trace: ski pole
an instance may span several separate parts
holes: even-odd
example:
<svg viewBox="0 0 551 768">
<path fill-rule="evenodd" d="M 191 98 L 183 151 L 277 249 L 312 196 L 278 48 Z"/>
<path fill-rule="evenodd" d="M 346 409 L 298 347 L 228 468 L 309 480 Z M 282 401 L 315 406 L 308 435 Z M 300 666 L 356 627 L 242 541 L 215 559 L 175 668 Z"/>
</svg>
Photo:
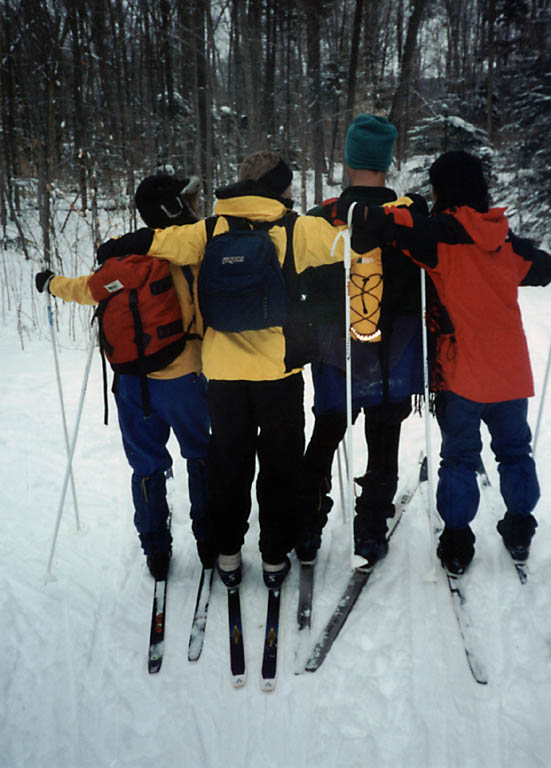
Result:
<svg viewBox="0 0 551 768">
<path fill-rule="evenodd" d="M 434 501 L 434 482 L 432 458 L 432 447 L 430 426 L 430 413 L 429 400 L 430 396 L 428 346 L 426 315 L 426 273 L 422 268 L 420 272 L 421 288 L 421 299 L 423 354 L 423 369 L 425 410 L 425 428 L 428 498 L 429 526 L 431 553 L 431 568 L 425 576 L 425 581 L 436 582 L 434 520 L 435 516 Z"/>
<path fill-rule="evenodd" d="M 62 418 L 64 437 L 68 457 L 70 452 L 69 443 L 69 437 L 68 430 L 60 372 L 53 318 L 51 297 L 50 293 L 46 291 L 48 302 L 47 308 L 51 339 L 53 352 L 57 384 Z M 77 531 L 80 529 L 79 514 L 74 478 L 71 470 L 70 477 Z"/>
<path fill-rule="evenodd" d="M 51 569 L 62 515 L 65 498 L 70 477 L 72 473 L 72 462 L 76 446 L 87 386 L 92 359 L 92 355 L 95 347 L 95 336 L 91 343 L 86 366 L 80 397 L 76 421 L 69 449 L 67 466 L 63 483 L 61 495 L 58 507 L 56 522 L 48 564 L 48 575 L 51 575 Z"/>
<path fill-rule="evenodd" d="M 352 391 L 351 358 L 350 317 L 349 285 L 351 266 L 351 246 L 352 216 L 356 203 L 352 203 L 348 210 L 347 227 L 339 232 L 333 244 L 332 256 L 338 241 L 342 236 L 344 243 L 344 266 L 345 278 L 344 282 L 345 316 L 346 399 L 347 426 L 346 435 L 347 467 L 347 502 L 346 506 L 350 517 L 351 567 L 355 568 L 354 557 L 354 536 L 353 532 L 354 512 L 354 494 L 352 432 Z"/>
<path fill-rule="evenodd" d="M 545 402 L 545 396 L 547 391 L 548 381 L 551 365 L 551 345 L 550 343 L 544 377 L 536 424 L 533 441 L 532 452 L 533 457 L 535 457 L 536 449 Z"/>
<path fill-rule="evenodd" d="M 343 521 L 346 525 L 348 519 L 344 485 L 343 461 L 344 459 L 344 470 L 346 473 L 346 456 L 344 447 L 340 442 L 337 449 L 338 470 L 339 486 Z"/>
</svg>

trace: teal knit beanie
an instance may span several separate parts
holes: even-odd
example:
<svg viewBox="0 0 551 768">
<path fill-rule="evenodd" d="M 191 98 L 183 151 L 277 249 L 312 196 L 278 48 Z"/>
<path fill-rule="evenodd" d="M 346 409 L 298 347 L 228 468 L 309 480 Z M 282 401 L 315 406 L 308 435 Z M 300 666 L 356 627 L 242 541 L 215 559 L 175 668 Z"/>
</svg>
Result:
<svg viewBox="0 0 551 768">
<path fill-rule="evenodd" d="M 350 125 L 346 134 L 345 151 L 345 162 L 350 168 L 386 172 L 391 165 L 394 142 L 397 136 L 397 129 L 386 118 L 365 113 L 357 116 Z"/>
</svg>

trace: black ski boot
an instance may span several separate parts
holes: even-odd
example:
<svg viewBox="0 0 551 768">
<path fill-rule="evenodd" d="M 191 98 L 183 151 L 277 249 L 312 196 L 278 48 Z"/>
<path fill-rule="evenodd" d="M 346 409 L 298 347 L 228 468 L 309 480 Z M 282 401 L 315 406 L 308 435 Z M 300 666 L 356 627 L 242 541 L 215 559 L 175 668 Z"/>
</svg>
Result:
<svg viewBox="0 0 551 768">
<path fill-rule="evenodd" d="M 157 581 L 163 581 L 167 579 L 171 555 L 171 550 L 163 552 L 157 552 L 147 555 L 146 558 L 147 565 L 151 575 Z"/>
<path fill-rule="evenodd" d="M 263 577 L 265 585 L 270 589 L 280 589 L 283 582 L 290 570 L 291 564 L 289 559 L 286 555 L 284 562 L 276 565 L 266 564 L 268 563 L 263 562 Z"/>
<path fill-rule="evenodd" d="M 503 519 L 498 522 L 496 527 L 503 539 L 504 544 L 515 562 L 523 563 L 528 559 L 531 541 L 538 523 L 534 517 L 530 514 L 521 516 L 519 515 L 514 515 L 507 511 Z"/>
<path fill-rule="evenodd" d="M 315 510 L 309 515 L 307 515 L 302 531 L 297 537 L 295 545 L 295 551 L 299 560 L 304 563 L 314 563 L 317 553 L 321 545 L 322 531 L 327 521 L 329 513 L 333 505 L 333 501 L 330 496 L 322 493 L 321 496 L 310 508 Z"/>
<path fill-rule="evenodd" d="M 440 537 L 437 549 L 437 555 L 441 561 L 442 566 L 449 574 L 457 576 L 463 574 L 473 558 L 475 551 L 474 545 L 475 537 L 469 526 L 462 528 L 453 528 L 446 525 Z"/>
<path fill-rule="evenodd" d="M 238 587 L 240 585 L 242 576 L 241 559 L 241 553 L 240 551 L 232 555 L 227 555 L 221 554 L 218 556 L 217 567 L 217 571 L 220 578 L 224 585 L 229 589 Z"/>
</svg>

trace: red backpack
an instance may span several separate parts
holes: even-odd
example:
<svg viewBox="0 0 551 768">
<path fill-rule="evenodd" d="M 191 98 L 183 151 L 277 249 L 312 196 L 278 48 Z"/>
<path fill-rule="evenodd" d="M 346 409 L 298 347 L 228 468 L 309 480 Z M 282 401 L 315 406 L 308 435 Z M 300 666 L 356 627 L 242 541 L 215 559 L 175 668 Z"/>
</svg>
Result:
<svg viewBox="0 0 551 768">
<path fill-rule="evenodd" d="M 90 279 L 88 284 L 95 300 L 100 302 L 95 314 L 99 323 L 100 352 L 107 358 L 115 374 L 139 375 L 142 381 L 142 395 L 145 415 L 149 415 L 149 402 L 146 379 L 147 374 L 164 368 L 182 352 L 188 339 L 199 338 L 197 334 L 190 334 L 183 326 L 181 309 L 167 262 L 151 257 L 139 255 L 131 255 L 106 261 Z"/>
</svg>

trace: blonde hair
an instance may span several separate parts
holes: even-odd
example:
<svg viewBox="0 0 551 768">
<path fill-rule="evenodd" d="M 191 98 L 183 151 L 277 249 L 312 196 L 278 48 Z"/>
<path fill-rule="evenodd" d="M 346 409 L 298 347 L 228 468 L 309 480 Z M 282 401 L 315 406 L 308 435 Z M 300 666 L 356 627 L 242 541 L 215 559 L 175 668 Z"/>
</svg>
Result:
<svg viewBox="0 0 551 768">
<path fill-rule="evenodd" d="M 267 150 L 262 150 L 253 153 L 247 156 L 240 165 L 238 175 L 240 181 L 245 179 L 257 181 L 267 173 L 278 165 L 281 159 L 279 155 Z"/>
</svg>

